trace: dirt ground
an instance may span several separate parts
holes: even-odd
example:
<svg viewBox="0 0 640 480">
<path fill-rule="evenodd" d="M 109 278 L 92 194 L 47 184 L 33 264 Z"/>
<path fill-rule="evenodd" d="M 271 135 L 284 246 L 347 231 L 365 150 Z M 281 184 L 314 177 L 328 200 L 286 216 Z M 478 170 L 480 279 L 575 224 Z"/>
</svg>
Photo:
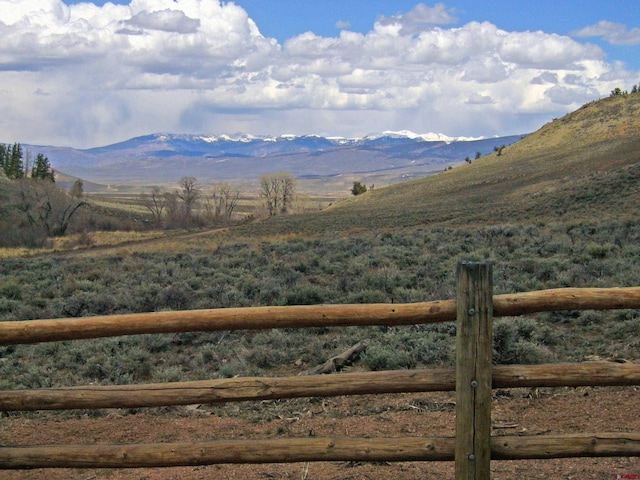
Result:
<svg viewBox="0 0 640 480">
<path fill-rule="evenodd" d="M 455 436 L 455 393 L 438 393 L 342 397 L 326 399 L 301 399 L 235 404 L 218 407 L 204 405 L 138 412 L 112 411 L 106 415 L 94 417 L 62 413 L 14 414 L 0 419 L 0 445 L 147 443 L 209 441 L 220 439 L 276 438 L 319 436 Z M 492 419 L 494 435 L 536 435 L 570 433 L 623 432 L 640 432 L 640 387 L 597 388 L 585 387 L 530 390 L 493 391 Z M 405 480 L 453 478 L 455 465 L 451 462 L 358 463 L 348 462 L 313 462 L 309 463 L 254 465 L 228 465 L 151 469 L 39 469 L 27 471 L 0 471 L 0 479 L 92 480 L 227 479 L 342 479 L 357 480 L 384 479 Z M 573 458 L 542 461 L 492 461 L 492 479 L 593 479 L 640 478 L 640 458 Z"/>
</svg>

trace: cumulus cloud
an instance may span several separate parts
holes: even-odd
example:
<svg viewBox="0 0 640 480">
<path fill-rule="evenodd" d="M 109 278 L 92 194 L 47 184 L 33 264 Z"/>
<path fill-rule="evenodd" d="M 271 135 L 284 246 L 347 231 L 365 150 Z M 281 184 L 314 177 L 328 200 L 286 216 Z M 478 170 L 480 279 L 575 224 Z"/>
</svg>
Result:
<svg viewBox="0 0 640 480">
<path fill-rule="evenodd" d="M 76 146 L 94 146 L 156 131 L 196 131 L 210 133 L 245 130 L 251 133 L 315 133 L 352 136 L 385 130 L 441 131 L 450 134 L 471 136 L 528 132 L 551 118 L 607 93 L 633 75 L 620 65 L 608 63 L 600 47 L 581 43 L 570 37 L 542 32 L 509 32 L 487 22 L 472 22 L 458 26 L 454 11 L 439 3 L 432 7 L 420 3 L 409 12 L 378 18 L 367 33 L 352 32 L 346 23 L 339 23 L 340 34 L 326 38 L 309 31 L 280 43 L 265 36 L 243 8 L 235 4 L 210 0 L 132 0 L 129 5 L 79 3 L 68 7 L 60 0 L 0 0 L 0 37 L 0 104 L 3 108 L 0 126 L 6 141 L 61 143 Z"/>
<path fill-rule="evenodd" d="M 636 27 L 629 30 L 626 25 L 603 20 L 593 25 L 582 28 L 571 32 L 571 35 L 580 38 L 601 37 L 606 41 L 614 45 L 640 45 L 640 28 Z"/>
</svg>

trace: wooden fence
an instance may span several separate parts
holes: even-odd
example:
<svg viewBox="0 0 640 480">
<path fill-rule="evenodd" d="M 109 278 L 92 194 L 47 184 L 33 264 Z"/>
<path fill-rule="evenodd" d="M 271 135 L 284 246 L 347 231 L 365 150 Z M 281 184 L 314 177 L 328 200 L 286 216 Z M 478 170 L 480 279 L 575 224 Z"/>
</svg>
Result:
<svg viewBox="0 0 640 480">
<path fill-rule="evenodd" d="M 101 408 L 146 407 L 268 399 L 410 392 L 456 391 L 456 437 L 355 438 L 347 437 L 234 440 L 191 443 L 163 443 L 139 445 L 0 446 L 0 469 L 53 468 L 117 468 L 190 466 L 229 463 L 267 463 L 329 461 L 455 461 L 456 479 L 489 479 L 490 460 L 543 459 L 569 457 L 640 457 L 640 433 L 597 433 L 533 436 L 491 436 L 491 388 L 582 386 L 617 386 L 640 385 L 640 364 L 603 362 L 517 366 L 492 366 L 492 317 L 521 315 L 544 311 L 640 308 L 640 287 L 600 289 L 561 289 L 493 296 L 491 265 L 480 263 L 462 263 L 458 266 L 457 299 L 413 304 L 339 305 L 243 308 L 154 313 L 70 319 L 0 322 L 0 345 L 93 338 L 135 334 L 330 326 L 405 325 L 457 321 L 456 368 L 377 372 L 274 378 L 253 377 L 159 384 L 75 387 L 0 391 L 0 411 Z"/>
</svg>

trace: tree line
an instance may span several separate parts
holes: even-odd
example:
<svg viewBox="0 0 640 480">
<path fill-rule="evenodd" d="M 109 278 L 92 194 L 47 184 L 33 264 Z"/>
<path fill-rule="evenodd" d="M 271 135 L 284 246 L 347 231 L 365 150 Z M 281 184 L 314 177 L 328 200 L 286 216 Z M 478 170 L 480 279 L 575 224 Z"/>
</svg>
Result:
<svg viewBox="0 0 640 480">
<path fill-rule="evenodd" d="M 178 183 L 178 188 L 173 191 L 164 191 L 158 186 L 152 186 L 150 193 L 142 193 L 139 197 L 140 202 L 148 211 L 151 216 L 154 227 L 173 228 L 197 226 L 212 222 L 231 221 L 239 202 L 241 193 L 239 188 L 233 188 L 229 183 L 217 183 L 212 185 L 210 193 L 206 194 L 196 177 L 182 177 Z"/>
<path fill-rule="evenodd" d="M 154 226 L 166 228 L 180 228 L 206 225 L 212 223 L 229 223 L 236 217 L 237 210 L 242 194 L 240 188 L 225 182 L 213 183 L 207 192 L 195 177 L 187 176 L 180 179 L 178 183 L 178 188 L 172 191 L 164 191 L 158 186 L 152 187 L 150 193 L 144 193 L 139 196 L 140 203 L 145 206 L 152 219 Z M 262 175 L 259 180 L 259 196 L 262 202 L 262 208 L 265 216 L 275 216 L 289 213 L 293 206 L 296 193 L 296 179 L 290 172 L 277 172 Z"/>
<path fill-rule="evenodd" d="M 620 96 L 629 95 L 629 91 L 625 90 L 623 90 L 619 87 L 617 87 L 611 91 L 610 96 Z M 638 85 L 633 85 L 630 93 L 632 94 L 636 94 L 640 93 L 640 84 L 636 84 Z"/>
<path fill-rule="evenodd" d="M 14 180 L 29 177 L 33 179 L 40 179 L 55 182 L 54 172 L 50 165 L 48 158 L 41 153 L 37 154 L 35 160 L 31 162 L 30 154 L 27 150 L 26 159 L 22 147 L 18 142 L 11 145 L 0 144 L 0 168 L 8 179 Z"/>
</svg>

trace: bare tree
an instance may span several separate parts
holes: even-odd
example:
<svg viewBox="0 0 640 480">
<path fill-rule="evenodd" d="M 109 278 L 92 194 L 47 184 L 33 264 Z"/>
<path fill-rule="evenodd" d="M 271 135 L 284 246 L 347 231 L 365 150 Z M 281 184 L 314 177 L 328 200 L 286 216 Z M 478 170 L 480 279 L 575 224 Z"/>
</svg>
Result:
<svg viewBox="0 0 640 480">
<path fill-rule="evenodd" d="M 269 216 L 275 216 L 278 210 L 279 192 L 279 184 L 275 175 L 276 174 L 265 174 L 260 177 L 260 195 L 264 200 Z"/>
<path fill-rule="evenodd" d="M 227 221 L 231 219 L 234 211 L 239 203 L 240 195 L 240 191 L 238 188 L 234 189 L 229 183 L 218 183 L 213 185 L 211 197 L 213 201 L 213 217 L 217 220 L 221 219 Z"/>
<path fill-rule="evenodd" d="M 165 207 L 167 215 L 168 225 L 172 227 L 178 226 L 181 222 L 179 199 L 177 193 L 168 192 L 164 194 L 165 202 Z"/>
<path fill-rule="evenodd" d="M 180 189 L 177 191 L 177 195 L 182 202 L 182 208 L 185 220 L 189 222 L 192 218 L 194 210 L 200 197 L 201 193 L 197 178 L 193 177 L 182 177 L 179 182 Z"/>
<path fill-rule="evenodd" d="M 162 222 L 163 211 L 167 205 L 167 197 L 166 193 L 161 191 L 159 186 L 153 186 L 150 194 L 143 193 L 140 196 L 141 203 L 148 209 L 152 216 L 154 223 L 158 226 L 160 226 Z"/>
<path fill-rule="evenodd" d="M 260 195 L 264 200 L 269 216 L 273 216 L 279 214 L 286 214 L 292 206 L 295 194 L 296 183 L 295 178 L 290 172 L 278 172 L 276 173 L 265 174 L 260 177 Z"/>
<path fill-rule="evenodd" d="M 282 187 L 281 190 L 282 196 L 281 209 L 281 213 L 284 214 L 288 213 L 289 209 L 292 207 L 294 200 L 296 188 L 296 181 L 294 176 L 290 173 L 284 172 L 281 176 Z"/>
<path fill-rule="evenodd" d="M 70 195 L 74 198 L 79 199 L 83 197 L 84 193 L 84 185 L 81 179 L 77 179 L 72 186 L 70 190 Z"/>
</svg>

